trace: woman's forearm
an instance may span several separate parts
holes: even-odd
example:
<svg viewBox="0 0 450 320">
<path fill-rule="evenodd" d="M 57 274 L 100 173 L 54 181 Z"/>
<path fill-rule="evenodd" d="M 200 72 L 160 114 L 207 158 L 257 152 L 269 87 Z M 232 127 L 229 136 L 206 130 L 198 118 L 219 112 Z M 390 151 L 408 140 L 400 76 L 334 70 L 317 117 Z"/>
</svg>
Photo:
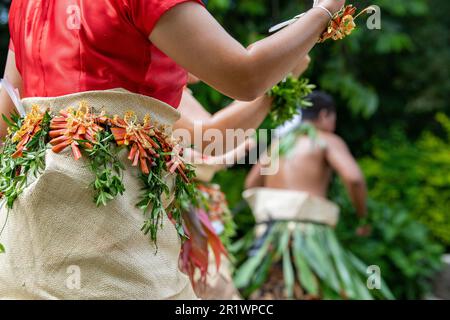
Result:
<svg viewBox="0 0 450 320">
<path fill-rule="evenodd" d="M 258 128 L 261 123 L 263 122 L 271 108 L 272 98 L 264 95 L 250 102 L 237 101 L 215 113 L 210 119 L 202 122 L 204 128 L 206 129 L 213 128 L 218 129 L 225 133 L 226 129 L 241 129 L 245 130 L 253 128 Z"/>
<path fill-rule="evenodd" d="M 188 92 L 184 92 L 182 102 L 179 109 L 181 116 L 180 120 L 175 124 L 174 128 L 179 129 L 187 130 L 191 137 L 191 141 L 199 141 L 194 139 L 194 135 L 200 126 L 202 137 L 209 129 L 219 130 L 224 138 L 214 143 L 217 149 L 227 151 L 226 130 L 241 129 L 246 130 L 259 127 L 267 115 L 270 110 L 272 99 L 267 96 L 263 96 L 253 101 L 249 102 L 236 101 L 208 118 L 202 118 L 199 120 L 195 117 L 198 113 L 196 106 L 192 103 L 196 100 L 188 99 L 192 96 Z M 207 145 L 211 145 L 211 142 L 202 140 L 202 145 L 197 145 L 203 150 Z M 178 130 L 175 130 L 176 135 Z M 217 145 L 222 142 L 222 145 Z"/>
<path fill-rule="evenodd" d="M 229 35 L 205 9 L 199 5 L 191 2 L 187 2 L 179 5 L 168 12 L 160 19 L 150 36 L 150 40 L 169 56 L 186 69 L 219 91 L 237 100 L 251 101 L 262 95 L 270 88 L 281 80 L 294 69 L 300 57 L 305 56 L 316 43 L 321 33 L 325 29 L 330 18 L 326 12 L 317 8 L 311 10 L 295 23 L 271 36 L 252 45 L 246 49 Z"/>
<path fill-rule="evenodd" d="M 251 45 L 248 50 L 250 56 L 248 68 L 256 72 L 250 81 L 259 81 L 259 85 L 251 84 L 258 89 L 254 94 L 259 95 L 274 86 L 280 81 L 297 66 L 299 58 L 306 56 L 316 43 L 320 34 L 325 28 L 330 18 L 320 10 L 311 10 L 303 17 L 299 21 L 275 34 Z"/>
</svg>

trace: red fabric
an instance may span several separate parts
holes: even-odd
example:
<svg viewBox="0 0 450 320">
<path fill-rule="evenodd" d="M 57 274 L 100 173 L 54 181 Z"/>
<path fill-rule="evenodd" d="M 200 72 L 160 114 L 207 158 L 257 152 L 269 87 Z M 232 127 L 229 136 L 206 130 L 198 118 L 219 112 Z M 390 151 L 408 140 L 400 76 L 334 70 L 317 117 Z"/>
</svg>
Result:
<svg viewBox="0 0 450 320">
<path fill-rule="evenodd" d="M 13 51 L 14 52 L 15 51 L 13 42 L 11 41 L 13 40 L 10 40 L 9 45 L 9 50 Z"/>
<path fill-rule="evenodd" d="M 56 96 L 84 91 L 122 88 L 159 99 L 175 107 L 179 105 L 183 87 L 186 83 L 187 75 L 185 71 L 160 51 L 147 39 L 159 18 L 168 10 L 181 2 L 194 1 L 203 4 L 200 0 L 13 0 L 9 16 L 12 48 L 15 52 L 17 67 L 23 78 L 25 97 L 39 96 L 44 97 Z"/>
</svg>

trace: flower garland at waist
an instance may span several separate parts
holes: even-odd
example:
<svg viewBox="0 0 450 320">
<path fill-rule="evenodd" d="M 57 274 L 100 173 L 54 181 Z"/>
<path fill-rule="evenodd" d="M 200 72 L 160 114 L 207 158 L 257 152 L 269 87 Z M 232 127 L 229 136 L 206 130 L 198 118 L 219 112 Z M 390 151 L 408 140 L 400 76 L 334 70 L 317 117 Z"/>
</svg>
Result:
<svg viewBox="0 0 450 320">
<path fill-rule="evenodd" d="M 198 192 L 191 182 L 195 175 L 194 168 L 182 160 L 183 148 L 166 133 L 167 127 L 160 125 L 147 114 L 141 122 L 133 111 L 127 111 L 123 117 L 116 115 L 111 117 L 102 112 L 97 114 L 93 112 L 86 102 L 81 102 L 78 109 L 68 108 L 55 115 L 48 110 L 41 112 L 39 106 L 33 105 L 30 112 L 23 118 L 13 114 L 10 119 L 3 116 L 4 121 L 9 125 L 7 135 L 0 158 L 0 196 L 8 208 L 12 208 L 15 200 L 25 188 L 30 175 L 37 176 L 45 167 L 45 154 L 49 143 L 53 152 L 58 153 L 70 148 L 74 159 L 78 160 L 85 156 L 90 170 L 94 176 L 91 186 L 94 192 L 94 201 L 97 206 L 104 205 L 109 201 L 124 193 L 125 189 L 122 179 L 122 172 L 125 168 L 118 155 L 123 148 L 128 148 L 128 158 L 132 166 L 138 166 L 143 186 L 141 198 L 137 206 L 142 209 L 146 219 L 142 228 L 143 233 L 150 235 L 151 240 L 156 243 L 158 229 L 162 226 L 163 216 L 170 212 L 180 237 L 185 237 L 182 220 L 182 209 L 198 199 Z M 168 173 L 175 175 L 175 199 L 169 208 L 164 208 L 161 197 L 169 194 L 169 188 L 162 177 Z"/>
</svg>

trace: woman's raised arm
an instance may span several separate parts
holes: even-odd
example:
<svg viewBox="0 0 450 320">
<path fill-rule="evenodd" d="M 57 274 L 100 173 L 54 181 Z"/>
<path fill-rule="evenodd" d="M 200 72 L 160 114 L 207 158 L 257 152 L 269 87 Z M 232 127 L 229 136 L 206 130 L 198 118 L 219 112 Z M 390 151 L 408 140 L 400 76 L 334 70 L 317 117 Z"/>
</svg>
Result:
<svg viewBox="0 0 450 320">
<path fill-rule="evenodd" d="M 298 21 L 275 34 L 253 44 L 247 49 L 233 39 L 203 7 L 193 2 L 186 2 L 176 6 L 163 15 L 154 28 L 148 39 L 175 61 L 189 71 L 214 88 L 228 96 L 238 100 L 251 101 L 262 95 L 270 88 L 281 80 L 296 66 L 299 58 L 304 56 L 311 50 L 326 27 L 330 17 L 324 8 L 315 8 L 309 11 Z M 319 4 L 326 7 L 333 13 L 337 11 L 345 4 L 345 0 L 320 0 Z"/>
</svg>

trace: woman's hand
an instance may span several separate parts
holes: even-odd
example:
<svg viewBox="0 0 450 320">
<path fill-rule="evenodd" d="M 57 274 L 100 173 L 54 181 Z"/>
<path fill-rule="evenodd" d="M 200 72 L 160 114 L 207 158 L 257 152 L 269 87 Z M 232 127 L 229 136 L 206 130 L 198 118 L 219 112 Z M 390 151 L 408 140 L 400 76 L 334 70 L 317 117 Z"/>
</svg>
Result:
<svg viewBox="0 0 450 320">
<path fill-rule="evenodd" d="M 345 0 L 319 0 L 316 5 L 320 5 L 325 7 L 326 8 L 333 14 L 337 13 L 345 4 Z"/>
</svg>

